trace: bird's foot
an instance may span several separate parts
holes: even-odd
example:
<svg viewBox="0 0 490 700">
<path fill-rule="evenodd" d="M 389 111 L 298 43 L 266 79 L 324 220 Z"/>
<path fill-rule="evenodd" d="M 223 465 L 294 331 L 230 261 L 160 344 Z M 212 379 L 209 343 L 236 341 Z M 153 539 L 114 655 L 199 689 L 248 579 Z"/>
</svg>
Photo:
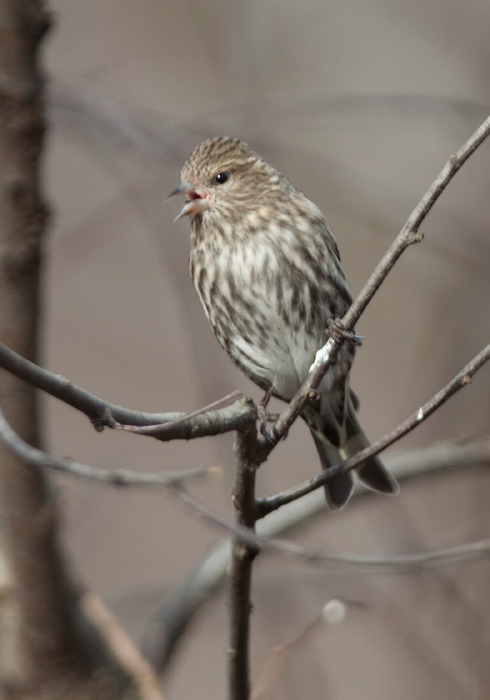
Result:
<svg viewBox="0 0 490 700">
<path fill-rule="evenodd" d="M 358 346 L 362 345 L 363 337 L 355 334 L 354 332 L 346 329 L 344 327 L 341 319 L 337 318 L 333 319 L 329 319 L 327 323 L 328 332 L 330 336 L 335 338 L 344 340 L 353 345 Z"/>
<path fill-rule="evenodd" d="M 275 446 L 283 436 L 278 434 L 278 430 L 274 424 L 268 429 L 268 423 L 276 421 L 278 418 L 279 414 L 270 412 L 267 410 L 267 406 L 273 393 L 273 386 L 271 386 L 265 393 L 262 399 L 258 405 L 258 409 L 259 429 L 261 434 L 270 445 Z"/>
<path fill-rule="evenodd" d="M 267 423 L 275 422 L 279 418 L 279 413 L 272 413 L 265 409 L 261 409 L 259 405 L 258 410 L 258 418 L 260 422 L 260 430 L 262 433 L 264 429 L 267 429 Z"/>
<path fill-rule="evenodd" d="M 262 399 L 258 405 L 258 410 L 259 428 L 261 433 L 264 437 L 268 438 L 269 431 L 267 427 L 267 423 L 277 420 L 277 414 L 272 414 L 267 410 L 267 406 L 269 402 L 273 392 L 273 387 L 271 386 L 265 393 Z"/>
<path fill-rule="evenodd" d="M 273 446 L 276 446 L 281 439 L 286 439 L 287 433 L 285 435 L 281 435 L 275 424 L 272 425 L 270 429 L 267 429 L 263 423 L 260 427 L 260 430 L 263 436 L 268 443 Z"/>
</svg>

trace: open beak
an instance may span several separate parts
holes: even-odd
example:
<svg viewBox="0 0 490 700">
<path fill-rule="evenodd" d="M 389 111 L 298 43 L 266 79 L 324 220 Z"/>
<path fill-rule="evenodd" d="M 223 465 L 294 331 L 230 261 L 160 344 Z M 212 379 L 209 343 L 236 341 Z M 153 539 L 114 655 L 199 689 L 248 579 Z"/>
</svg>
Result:
<svg viewBox="0 0 490 700">
<path fill-rule="evenodd" d="M 209 206 L 209 193 L 206 189 L 193 186 L 189 181 L 184 180 L 179 186 L 168 195 L 167 199 L 176 195 L 185 194 L 186 198 L 183 208 L 175 218 L 174 222 L 187 215 L 195 215 L 200 213 Z"/>
</svg>

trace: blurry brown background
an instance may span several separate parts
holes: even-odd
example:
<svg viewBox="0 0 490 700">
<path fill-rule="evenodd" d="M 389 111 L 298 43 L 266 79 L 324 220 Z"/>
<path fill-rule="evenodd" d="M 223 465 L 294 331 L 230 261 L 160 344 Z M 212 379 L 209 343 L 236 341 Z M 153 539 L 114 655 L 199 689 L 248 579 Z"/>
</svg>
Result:
<svg viewBox="0 0 490 700">
<path fill-rule="evenodd" d="M 219 348 L 202 313 L 187 273 L 188 221 L 172 222 L 180 204 L 163 199 L 178 184 L 180 167 L 192 148 L 205 137 L 221 134 L 243 137 L 323 209 L 339 242 L 343 261 L 354 292 L 358 291 L 441 166 L 487 115 L 490 105 L 490 4 L 482 0 L 352 0 L 345 3 L 199 0 L 52 0 L 56 24 L 45 53 L 50 80 L 50 134 L 45 164 L 47 194 L 56 213 L 46 255 L 45 366 L 110 401 L 146 411 L 193 410 L 237 388 L 259 399 L 261 393 L 235 370 Z M 488 698 L 490 567 L 483 561 L 410 576 L 336 572 L 280 558 L 263 557 L 257 564 L 254 582 L 253 665 L 255 678 L 268 650 L 300 632 L 329 598 L 342 594 L 363 602 L 366 607 L 350 610 L 343 625 L 320 632 L 289 661 L 277 698 Z M 457 176 L 423 227 L 425 242 L 407 251 L 357 326 L 366 341 L 358 354 L 352 382 L 362 401 L 361 419 L 370 437 L 379 437 L 423 403 L 488 342 L 490 323 L 490 146 L 484 145 Z M 65 545 L 78 576 L 102 596 L 137 640 L 156 605 L 220 536 L 164 494 L 118 490 L 62 479 Z M 407 485 L 397 500 L 373 496 L 304 530 L 299 541 L 330 551 L 381 554 L 422 551 L 488 536 L 490 481 L 486 473 L 460 473 Z M 103 467 L 127 467 L 150 470 L 219 463 L 227 472 L 224 480 L 194 489 L 220 512 L 230 514 L 231 437 L 169 444 L 107 431 L 96 435 L 86 419 L 57 402 L 45 401 L 49 450 Z M 220 595 L 205 607 L 180 650 L 165 685 L 169 698 L 225 697 L 225 601 Z M 489 433 L 489 368 L 484 368 L 474 382 L 397 448 Z M 299 423 L 260 471 L 259 492 L 273 493 L 315 474 L 319 466 L 312 442 Z"/>
</svg>

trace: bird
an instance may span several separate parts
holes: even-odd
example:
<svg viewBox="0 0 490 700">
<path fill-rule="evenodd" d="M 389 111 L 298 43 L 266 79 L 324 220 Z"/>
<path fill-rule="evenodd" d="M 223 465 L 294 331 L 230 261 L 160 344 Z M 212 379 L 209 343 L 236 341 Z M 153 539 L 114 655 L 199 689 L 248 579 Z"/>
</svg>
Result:
<svg viewBox="0 0 490 700">
<path fill-rule="evenodd" d="M 291 400 L 307 376 L 318 351 L 326 342 L 326 328 L 332 319 L 341 319 L 353 301 L 341 263 L 338 245 L 320 209 L 276 169 L 259 156 L 242 140 L 226 136 L 207 139 L 195 147 L 183 166 L 179 186 L 168 196 L 185 195 L 185 202 L 175 220 L 189 216 L 191 229 L 189 264 L 190 273 L 208 319 L 220 344 L 240 370 L 265 392 L 263 407 L 271 395 L 287 402 Z M 349 373 L 355 353 L 354 344 L 346 342 L 341 346 L 336 359 L 317 388 L 316 400 L 307 403 L 301 414 L 310 429 L 324 470 L 339 463 L 370 444 L 357 419 L 358 399 L 349 386 Z M 369 458 L 356 469 L 357 478 L 370 489 L 389 494 L 398 493 L 398 484 L 378 456 Z M 325 486 L 326 501 L 331 509 L 339 510 L 348 503 L 354 487 L 352 471 L 330 479 Z"/>
</svg>

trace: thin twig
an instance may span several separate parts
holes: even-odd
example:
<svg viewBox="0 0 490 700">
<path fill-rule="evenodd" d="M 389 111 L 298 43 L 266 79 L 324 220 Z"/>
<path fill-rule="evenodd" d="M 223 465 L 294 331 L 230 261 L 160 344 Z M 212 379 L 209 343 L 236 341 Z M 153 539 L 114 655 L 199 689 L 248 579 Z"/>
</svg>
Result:
<svg viewBox="0 0 490 700">
<path fill-rule="evenodd" d="M 87 591 L 80 596 L 79 605 L 86 619 L 100 635 L 102 641 L 107 648 L 107 653 L 111 659 L 116 659 L 121 669 L 130 676 L 133 687 L 130 695 L 136 700 L 164 700 L 158 685 L 158 679 L 153 669 L 141 656 L 138 650 L 120 623 L 99 598 L 95 593 Z"/>
<path fill-rule="evenodd" d="M 470 383 L 472 377 L 490 358 L 490 343 L 444 387 L 427 402 L 391 432 L 350 458 L 322 472 L 311 479 L 274 496 L 258 499 L 257 505 L 258 517 L 262 517 L 282 506 L 301 497 L 310 492 L 323 486 L 330 480 L 355 468 L 369 457 L 374 456 L 394 443 L 419 425 L 452 396 Z"/>
<path fill-rule="evenodd" d="M 172 659 L 184 632 L 202 605 L 221 589 L 225 582 L 230 562 L 230 541 L 226 537 L 214 547 L 185 577 L 177 587 L 166 596 L 161 607 L 155 615 L 145 636 L 144 653 L 158 673 L 163 673 Z M 391 453 L 386 456 L 386 465 L 400 482 L 432 477 L 460 469 L 490 468 L 490 438 L 486 437 L 460 446 L 452 442 L 446 442 L 412 450 Z M 290 534 L 315 518 L 335 517 L 334 513 L 326 509 L 323 492 L 317 490 L 299 501 L 295 501 L 272 513 L 257 523 L 259 535 L 270 538 Z M 371 491 L 357 487 L 354 493 L 354 499 L 370 497 Z"/>
<path fill-rule="evenodd" d="M 345 618 L 347 606 L 358 607 L 364 607 L 363 602 L 337 598 L 327 602 L 321 612 L 303 629 L 291 639 L 279 645 L 273 647 L 270 651 L 253 689 L 250 700 L 268 700 L 275 696 L 280 677 L 289 660 L 290 656 L 306 645 L 316 632 L 329 625 L 337 625 Z"/>
<path fill-rule="evenodd" d="M 391 573 L 412 573 L 431 568 L 464 562 L 469 560 L 487 558 L 490 554 L 490 538 L 429 552 L 380 556 L 369 556 L 332 554 L 304 547 L 295 543 L 280 539 L 271 539 L 255 533 L 248 528 L 232 523 L 215 512 L 183 487 L 178 486 L 172 492 L 190 509 L 213 526 L 226 532 L 250 547 L 292 557 L 314 563 L 321 563 L 338 566 L 345 570 L 361 569 L 365 572 L 374 571 L 383 571 Z"/>
<path fill-rule="evenodd" d="M 21 439 L 11 428 L 5 419 L 2 409 L 0 407 L 0 437 L 12 452 L 27 464 L 62 472 L 76 477 L 118 486 L 129 486 L 171 488 L 180 485 L 185 481 L 216 475 L 219 471 L 217 467 L 203 467 L 186 470 L 174 471 L 168 471 L 161 473 L 140 473 L 125 469 L 108 470 L 96 468 L 92 466 L 83 464 L 68 458 L 59 458 L 33 447 Z"/>
<path fill-rule="evenodd" d="M 443 192 L 461 167 L 490 134 L 490 115 L 459 150 L 448 161 L 412 212 L 407 221 L 369 278 L 361 291 L 341 321 L 341 327 L 347 331 L 351 331 L 373 297 L 403 252 L 411 245 L 423 240 L 423 236 L 419 231 L 421 225 Z M 317 388 L 321 380 L 332 364 L 344 340 L 335 330 L 335 325 L 326 331 L 328 340 L 318 353 L 309 374 L 296 394 L 280 415 L 273 427 L 273 433 L 276 440 L 285 435 L 306 404 L 309 392 Z M 262 451 L 265 458 L 274 447 L 265 438 L 262 442 Z"/>
<path fill-rule="evenodd" d="M 192 418 L 210 413 L 214 410 L 236 402 L 244 397 L 241 391 L 236 390 L 217 400 L 202 407 L 197 409 L 191 413 L 185 413 L 181 418 L 154 425 L 125 425 L 121 423 L 117 423 L 113 427 L 117 430 L 122 430 L 131 433 L 135 433 L 139 435 L 150 435 L 161 439 L 163 435 L 167 434 L 173 430 L 176 426 L 181 426 Z"/>
<path fill-rule="evenodd" d="M 343 324 L 346 329 L 351 330 L 391 270 L 398 259 L 408 246 L 423 240 L 423 235 L 419 231 L 423 222 L 458 171 L 490 134 L 490 115 L 458 151 L 452 155 L 410 215 L 397 237 L 371 275 L 363 289 L 344 317 Z"/>
</svg>

